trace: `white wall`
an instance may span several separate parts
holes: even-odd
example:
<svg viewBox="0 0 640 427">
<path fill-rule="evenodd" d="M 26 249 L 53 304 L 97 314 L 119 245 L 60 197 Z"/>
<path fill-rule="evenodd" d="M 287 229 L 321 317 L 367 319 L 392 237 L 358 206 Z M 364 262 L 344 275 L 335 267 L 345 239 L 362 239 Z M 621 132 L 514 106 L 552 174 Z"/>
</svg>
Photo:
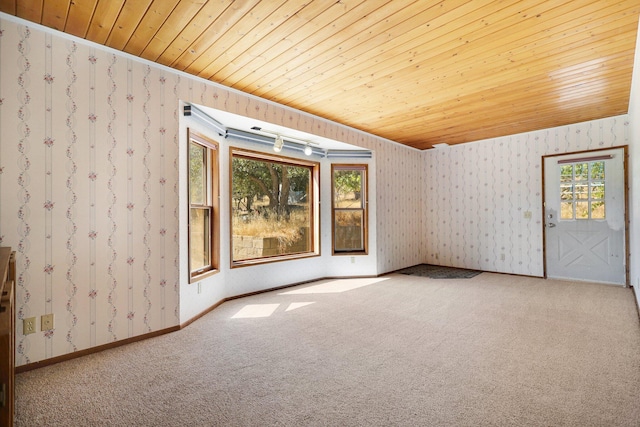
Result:
<svg viewBox="0 0 640 427">
<path fill-rule="evenodd" d="M 426 152 L 424 210 L 426 219 L 424 236 L 426 261 L 430 263 L 522 275 L 543 276 L 542 156 L 631 144 L 629 116 L 623 115 L 604 119 L 481 141 Z M 531 212 L 531 219 L 525 218 L 525 212 Z"/>
<path fill-rule="evenodd" d="M 17 328 L 17 365 L 23 365 L 178 325 L 229 296 L 326 276 L 373 275 L 421 263 L 421 152 L 179 72 L 0 13 L 0 244 L 16 249 L 18 275 L 17 292 L 18 324 L 26 317 L 55 314 L 55 331 L 24 336 Z M 327 206 L 323 205 L 322 257 L 228 270 L 228 245 L 221 244 L 224 270 L 199 287 L 186 282 L 184 217 L 186 204 L 182 203 L 186 130 L 179 105 L 181 101 L 196 103 L 367 148 L 375 152 L 369 175 L 373 199 L 369 226 L 374 234 L 369 257 L 358 257 L 354 265 L 348 257 L 331 257 Z M 330 167 L 326 161 L 322 166 L 323 183 L 328 183 Z M 222 178 L 228 180 L 225 148 L 221 164 Z M 222 234 L 229 235 L 228 221 L 222 220 Z M 229 197 L 222 191 L 222 212 Z M 328 201 L 328 185 L 323 185 L 323 198 Z"/>
</svg>

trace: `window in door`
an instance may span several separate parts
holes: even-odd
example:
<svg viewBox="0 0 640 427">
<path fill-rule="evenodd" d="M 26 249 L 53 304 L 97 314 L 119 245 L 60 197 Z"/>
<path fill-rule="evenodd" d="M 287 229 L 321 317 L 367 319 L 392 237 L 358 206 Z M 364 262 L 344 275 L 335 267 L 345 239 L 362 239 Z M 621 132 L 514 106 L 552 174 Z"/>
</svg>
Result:
<svg viewBox="0 0 640 427">
<path fill-rule="evenodd" d="M 560 172 L 560 220 L 606 219 L 605 192 L 605 162 L 601 160 L 597 161 L 564 164 L 559 164 Z"/>
</svg>

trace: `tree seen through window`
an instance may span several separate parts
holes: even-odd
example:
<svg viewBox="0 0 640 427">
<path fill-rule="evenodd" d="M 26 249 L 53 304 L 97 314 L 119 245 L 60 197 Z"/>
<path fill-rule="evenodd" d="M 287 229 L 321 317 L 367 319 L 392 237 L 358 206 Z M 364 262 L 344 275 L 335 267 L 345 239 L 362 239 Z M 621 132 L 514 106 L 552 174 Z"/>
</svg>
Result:
<svg viewBox="0 0 640 427">
<path fill-rule="evenodd" d="M 312 212 L 312 181 L 314 166 L 284 162 L 275 159 L 233 154 L 232 159 L 232 191 L 233 199 L 232 212 L 233 258 L 234 262 L 277 256 L 307 253 L 313 251 L 312 244 L 313 221 Z"/>
</svg>

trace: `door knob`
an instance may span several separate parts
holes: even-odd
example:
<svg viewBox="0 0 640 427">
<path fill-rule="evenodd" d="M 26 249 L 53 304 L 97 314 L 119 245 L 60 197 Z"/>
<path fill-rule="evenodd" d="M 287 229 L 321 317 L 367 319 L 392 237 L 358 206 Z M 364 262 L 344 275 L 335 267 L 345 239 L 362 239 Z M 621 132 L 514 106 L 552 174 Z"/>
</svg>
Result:
<svg viewBox="0 0 640 427">
<path fill-rule="evenodd" d="M 550 228 L 552 228 L 556 226 L 556 224 L 554 223 L 549 223 L 546 225 Z"/>
</svg>

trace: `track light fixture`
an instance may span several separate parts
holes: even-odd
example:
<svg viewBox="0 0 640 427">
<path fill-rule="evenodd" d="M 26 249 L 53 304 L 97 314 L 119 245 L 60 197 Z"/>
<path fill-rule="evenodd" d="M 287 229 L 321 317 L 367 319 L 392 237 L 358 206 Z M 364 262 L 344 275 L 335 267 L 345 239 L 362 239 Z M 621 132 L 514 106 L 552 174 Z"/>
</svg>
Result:
<svg viewBox="0 0 640 427">
<path fill-rule="evenodd" d="M 305 155 L 310 156 L 313 154 L 313 148 L 312 144 L 320 145 L 318 142 L 311 141 L 304 139 L 289 136 L 285 136 L 287 139 L 287 149 L 299 150 L 303 151 Z M 273 150 L 278 153 L 281 152 L 284 147 L 284 141 L 283 137 L 280 133 L 260 128 L 260 127 L 255 126 L 250 129 L 259 131 L 265 133 L 274 135 L 274 141 Z"/>
<path fill-rule="evenodd" d="M 283 138 L 279 135 L 277 135 L 274 142 L 273 150 L 276 152 L 281 152 L 282 149 L 284 144 Z"/>
</svg>

